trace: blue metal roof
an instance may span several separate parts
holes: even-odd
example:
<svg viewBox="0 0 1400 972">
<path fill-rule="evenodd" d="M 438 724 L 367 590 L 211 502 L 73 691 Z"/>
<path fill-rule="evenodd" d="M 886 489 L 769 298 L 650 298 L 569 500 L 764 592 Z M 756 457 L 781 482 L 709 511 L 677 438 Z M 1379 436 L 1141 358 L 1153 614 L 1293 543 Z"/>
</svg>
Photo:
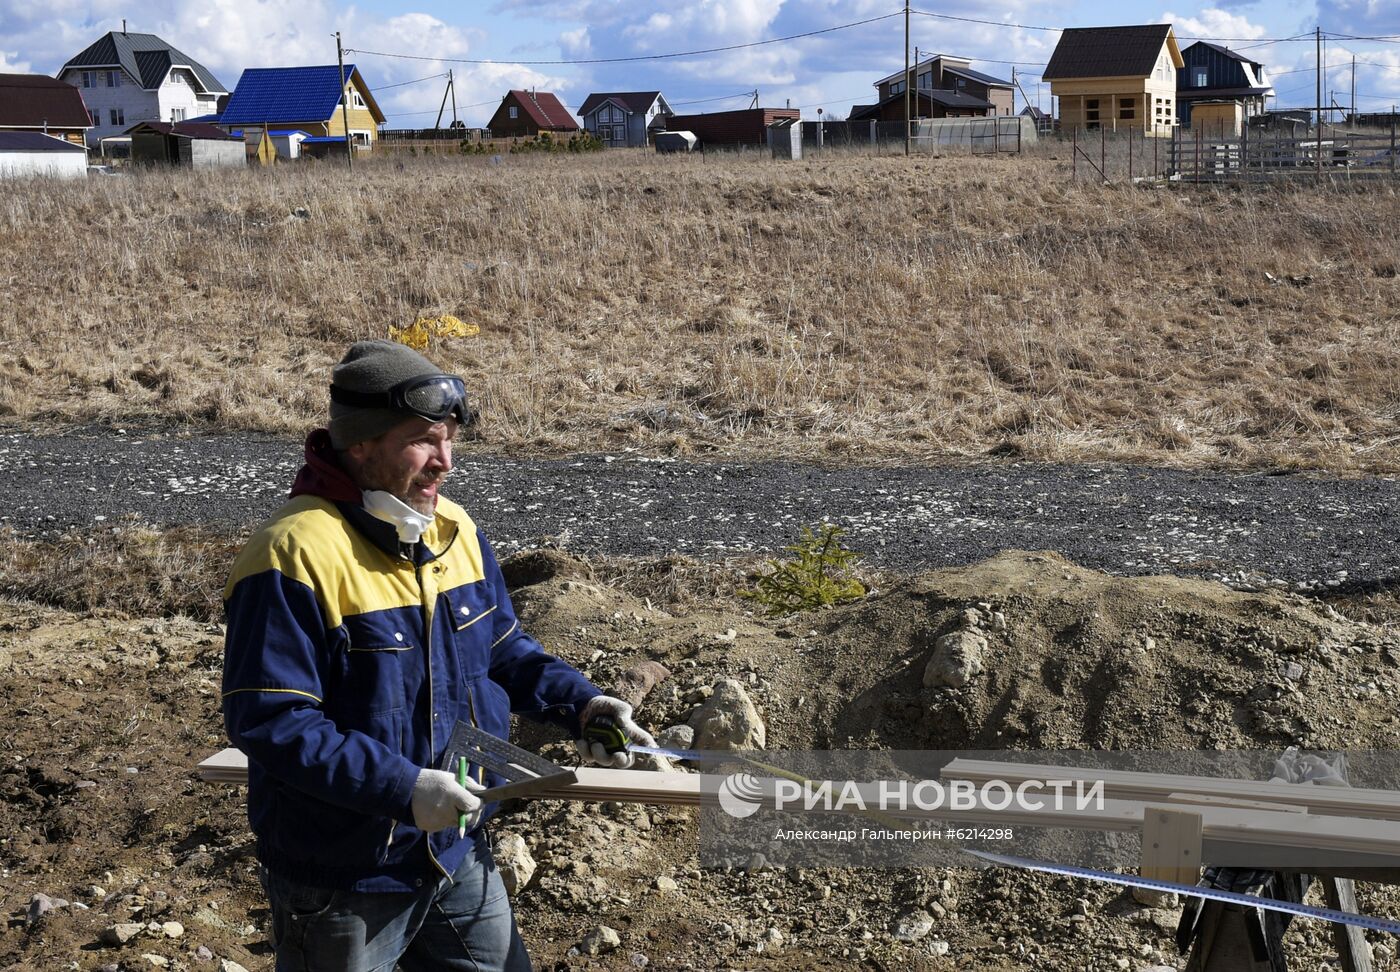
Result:
<svg viewBox="0 0 1400 972">
<path fill-rule="evenodd" d="M 318 66 L 248 69 L 243 72 L 220 119 L 221 123 L 242 125 L 329 120 L 340 104 L 340 68 L 336 64 Z M 383 117 L 360 77 L 360 88 L 366 95 L 366 102 L 377 121 L 382 122 Z M 345 75 L 348 80 L 356 75 L 355 65 L 345 64 Z"/>
<path fill-rule="evenodd" d="M 303 139 L 301 144 L 317 144 L 344 143 L 346 139 L 342 136 L 313 136 Z"/>
<path fill-rule="evenodd" d="M 310 137 L 310 133 L 300 129 L 282 129 L 278 130 L 269 130 L 268 135 L 275 137 L 286 137 L 292 135 L 299 134 Z"/>
</svg>

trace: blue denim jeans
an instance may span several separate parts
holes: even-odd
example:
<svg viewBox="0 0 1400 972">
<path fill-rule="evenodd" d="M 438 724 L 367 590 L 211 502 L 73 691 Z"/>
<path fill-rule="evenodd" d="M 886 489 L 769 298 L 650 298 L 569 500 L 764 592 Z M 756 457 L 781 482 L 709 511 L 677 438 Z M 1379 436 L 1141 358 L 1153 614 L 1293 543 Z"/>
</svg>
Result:
<svg viewBox="0 0 1400 972">
<path fill-rule="evenodd" d="M 477 832 L 475 851 L 468 854 L 451 879 L 443 878 L 409 894 L 336 891 L 302 885 L 281 875 L 263 871 L 262 878 L 269 897 L 277 972 L 392 972 L 396 967 L 408 972 L 531 972 L 531 963 L 516 928 L 511 907 L 483 829 Z"/>
</svg>

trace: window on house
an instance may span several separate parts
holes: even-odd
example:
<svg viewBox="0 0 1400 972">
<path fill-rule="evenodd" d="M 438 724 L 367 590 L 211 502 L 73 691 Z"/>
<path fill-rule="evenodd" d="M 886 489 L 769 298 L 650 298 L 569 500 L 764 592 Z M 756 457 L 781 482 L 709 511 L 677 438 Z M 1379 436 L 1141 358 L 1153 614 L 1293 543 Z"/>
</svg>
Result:
<svg viewBox="0 0 1400 972">
<path fill-rule="evenodd" d="M 82 85 L 85 88 L 91 88 L 96 86 L 96 72 L 90 71 L 81 71 Z"/>
<path fill-rule="evenodd" d="M 508 106 L 508 117 L 511 119 L 518 119 L 518 106 Z"/>
<path fill-rule="evenodd" d="M 106 71 L 106 83 L 108 87 L 119 87 L 121 82 L 121 71 Z"/>
<path fill-rule="evenodd" d="M 903 80 L 902 80 L 891 83 L 889 91 L 891 96 L 903 93 L 907 83 Z"/>
<path fill-rule="evenodd" d="M 124 109 L 118 108 L 114 108 L 109 110 L 110 125 L 115 126 L 124 125 Z"/>
<path fill-rule="evenodd" d="M 1194 80 L 1193 87 L 1206 87 L 1208 84 L 1208 70 L 1203 67 L 1197 67 L 1193 69 Z"/>
<path fill-rule="evenodd" d="M 187 110 L 183 108 L 172 108 L 171 115 L 171 122 L 181 122 L 185 120 L 187 115 Z"/>
<path fill-rule="evenodd" d="M 925 72 L 917 76 L 917 87 L 921 89 L 932 89 L 932 72 Z"/>
<path fill-rule="evenodd" d="M 966 86 L 966 79 L 960 77 L 956 79 L 956 88 L 962 88 Z"/>
<path fill-rule="evenodd" d="M 1131 120 L 1135 118 L 1135 107 L 1130 103 L 1126 103 L 1120 106 L 1120 113 L 1119 118 L 1122 120 Z"/>
</svg>

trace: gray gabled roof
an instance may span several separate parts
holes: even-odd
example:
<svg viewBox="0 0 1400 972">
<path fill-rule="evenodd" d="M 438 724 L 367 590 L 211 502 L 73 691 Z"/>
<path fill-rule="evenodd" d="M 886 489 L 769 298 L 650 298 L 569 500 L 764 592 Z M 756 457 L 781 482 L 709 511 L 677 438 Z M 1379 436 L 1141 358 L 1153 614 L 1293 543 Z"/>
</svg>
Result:
<svg viewBox="0 0 1400 972">
<path fill-rule="evenodd" d="M 1076 28 L 1066 28 L 1042 76 L 1045 81 L 1078 78 L 1113 77 L 1149 77 L 1155 68 L 1158 57 L 1171 32 L 1171 24 L 1151 24 L 1131 26 Z"/>
<path fill-rule="evenodd" d="M 77 152 L 85 151 L 84 146 L 55 137 L 37 132 L 21 131 L 0 131 L 0 150 L 9 151 Z"/>
<path fill-rule="evenodd" d="M 588 115 L 608 101 L 614 102 L 629 112 L 646 112 L 660 95 L 660 91 L 646 91 L 642 92 L 626 92 L 590 93 L 578 110 L 580 116 Z"/>
<path fill-rule="evenodd" d="M 228 90 L 206 67 L 153 34 L 114 32 L 106 34 L 66 63 L 58 74 L 70 68 L 122 68 L 145 89 L 152 90 L 160 87 L 172 66 L 187 66 L 206 93 L 227 94 Z"/>
<path fill-rule="evenodd" d="M 943 68 L 944 73 L 949 73 L 967 78 L 981 83 L 985 85 L 1012 88 L 1011 82 L 997 78 L 975 70 L 945 64 Z"/>
<path fill-rule="evenodd" d="M 1255 61 L 1243 55 L 1224 46 L 1204 41 L 1199 41 L 1183 49 L 1183 55 L 1193 47 L 1200 46 L 1214 51 L 1229 58 L 1248 64 L 1257 64 L 1262 66 L 1261 62 Z"/>
</svg>

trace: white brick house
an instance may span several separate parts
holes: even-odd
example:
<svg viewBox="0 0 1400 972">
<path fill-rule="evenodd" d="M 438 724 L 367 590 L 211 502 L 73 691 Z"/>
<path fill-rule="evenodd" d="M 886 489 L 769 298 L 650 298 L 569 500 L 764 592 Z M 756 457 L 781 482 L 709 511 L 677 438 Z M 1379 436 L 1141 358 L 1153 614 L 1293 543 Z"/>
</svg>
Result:
<svg viewBox="0 0 1400 972">
<path fill-rule="evenodd" d="M 105 35 L 70 60 L 59 71 L 58 78 L 78 87 L 93 118 L 93 127 L 87 134 L 89 148 L 98 148 L 101 138 L 119 135 L 141 121 L 174 122 L 185 121 L 216 112 L 220 96 L 228 95 L 227 89 L 204 66 L 155 35 L 113 31 Z"/>
</svg>

